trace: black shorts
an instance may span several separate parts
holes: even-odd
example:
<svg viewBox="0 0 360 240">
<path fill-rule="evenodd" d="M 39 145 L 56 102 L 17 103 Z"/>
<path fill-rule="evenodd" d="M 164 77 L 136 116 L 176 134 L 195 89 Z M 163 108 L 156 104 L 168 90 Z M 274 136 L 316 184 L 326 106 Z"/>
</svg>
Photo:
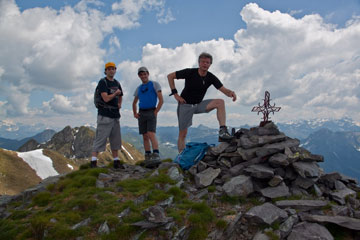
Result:
<svg viewBox="0 0 360 240">
<path fill-rule="evenodd" d="M 156 126 L 157 120 L 155 116 L 154 111 L 156 109 L 150 109 L 144 110 L 140 109 L 139 112 L 138 124 L 139 128 L 139 134 L 144 134 L 148 132 L 156 132 Z"/>
</svg>

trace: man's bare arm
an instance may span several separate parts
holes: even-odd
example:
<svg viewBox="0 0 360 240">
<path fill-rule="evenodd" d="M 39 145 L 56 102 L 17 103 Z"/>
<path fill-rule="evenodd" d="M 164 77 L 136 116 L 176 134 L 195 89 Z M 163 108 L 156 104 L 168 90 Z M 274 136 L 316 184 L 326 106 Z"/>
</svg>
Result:
<svg viewBox="0 0 360 240">
<path fill-rule="evenodd" d="M 219 90 L 227 96 L 232 98 L 233 101 L 236 101 L 237 97 L 234 91 L 231 90 L 226 88 L 223 86 L 222 87 L 217 90 Z"/>
</svg>

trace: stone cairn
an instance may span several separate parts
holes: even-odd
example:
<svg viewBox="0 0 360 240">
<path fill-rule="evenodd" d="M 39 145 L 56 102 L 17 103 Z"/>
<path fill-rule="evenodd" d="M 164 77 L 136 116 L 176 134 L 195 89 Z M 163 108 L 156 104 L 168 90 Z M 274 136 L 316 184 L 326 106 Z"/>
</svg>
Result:
<svg viewBox="0 0 360 240">
<path fill-rule="evenodd" d="M 261 200 L 264 204 L 252 208 L 236 220 L 250 223 L 263 224 L 269 226 L 276 222 L 280 224 L 280 229 L 275 231 L 280 239 L 334 239 L 323 225 L 329 223 L 337 225 L 355 232 L 360 231 L 360 202 L 356 196 L 360 190 L 357 180 L 336 172 L 326 173 L 319 167 L 318 162 L 324 162 L 324 156 L 313 154 L 301 147 L 299 140 L 290 138 L 280 132 L 274 123 L 270 122 L 261 127 L 255 127 L 250 129 L 240 129 L 235 134 L 235 138 L 230 142 L 223 142 L 216 146 L 210 148 L 205 156 L 200 162 L 189 169 L 189 173 L 194 176 L 196 188 L 201 189 L 215 184 L 218 191 L 231 197 L 256 198 Z M 327 206 L 331 206 L 332 216 L 325 215 L 323 211 Z M 268 239 L 263 233 L 259 232 L 253 239 Z M 307 200 L 281 200 L 280 199 L 291 199 L 298 198 Z M 338 204 L 328 204 L 332 201 Z M 360 239 L 357 234 L 355 239 Z"/>
</svg>

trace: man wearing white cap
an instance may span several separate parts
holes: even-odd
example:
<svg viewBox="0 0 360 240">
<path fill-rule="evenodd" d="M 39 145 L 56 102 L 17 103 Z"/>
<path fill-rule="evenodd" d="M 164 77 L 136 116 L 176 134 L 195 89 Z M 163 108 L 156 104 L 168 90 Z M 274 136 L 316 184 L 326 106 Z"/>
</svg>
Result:
<svg viewBox="0 0 360 240">
<path fill-rule="evenodd" d="M 160 83 L 150 80 L 149 79 L 149 70 L 145 67 L 140 67 L 138 70 L 138 76 L 143 83 L 137 87 L 134 93 L 134 99 L 132 104 L 134 117 L 138 119 L 139 133 L 143 135 L 143 141 L 145 153 L 145 159 L 144 163 L 145 167 L 150 168 L 157 167 L 161 163 L 160 159 L 158 143 L 156 136 L 156 131 L 157 115 L 161 108 L 163 104 L 163 98 Z M 137 104 L 139 101 L 139 111 L 137 111 Z M 153 150 L 153 153 L 151 153 L 151 145 Z"/>
</svg>

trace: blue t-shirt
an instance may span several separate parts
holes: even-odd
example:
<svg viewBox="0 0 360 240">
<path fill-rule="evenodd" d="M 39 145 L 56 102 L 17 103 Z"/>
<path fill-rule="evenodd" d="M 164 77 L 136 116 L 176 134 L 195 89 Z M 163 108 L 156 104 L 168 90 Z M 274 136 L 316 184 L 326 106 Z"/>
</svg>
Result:
<svg viewBox="0 0 360 240">
<path fill-rule="evenodd" d="M 156 108 L 157 100 L 157 91 L 161 91 L 161 87 L 159 83 L 154 81 L 149 80 L 146 84 L 142 84 L 135 89 L 134 96 L 139 98 L 139 109 L 147 109 Z"/>
</svg>

